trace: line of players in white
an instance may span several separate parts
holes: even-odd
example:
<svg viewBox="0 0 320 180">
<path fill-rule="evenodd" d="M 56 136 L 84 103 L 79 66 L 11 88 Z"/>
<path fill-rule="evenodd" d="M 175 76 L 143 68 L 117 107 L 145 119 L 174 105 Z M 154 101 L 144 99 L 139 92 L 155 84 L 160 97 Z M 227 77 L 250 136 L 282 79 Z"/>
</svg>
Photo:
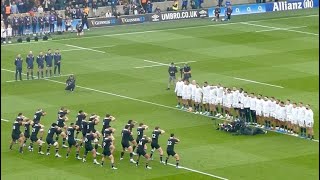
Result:
<svg viewBox="0 0 320 180">
<path fill-rule="evenodd" d="M 286 132 L 298 136 L 298 132 L 302 136 L 306 137 L 307 133 L 309 138 L 313 138 L 313 124 L 314 126 L 313 112 L 310 108 L 310 104 L 304 106 L 302 102 L 296 103 L 291 103 L 289 99 L 285 102 L 273 97 L 269 98 L 260 94 L 256 96 L 254 93 L 246 93 L 242 88 L 238 89 L 234 87 L 231 89 L 226 87 L 222 87 L 220 84 L 214 85 L 209 85 L 206 81 L 201 87 L 194 79 L 190 84 L 188 80 L 183 81 L 180 79 L 176 82 L 175 91 L 177 98 L 178 104 L 176 107 L 185 110 L 192 111 L 196 114 L 200 114 L 233 120 L 232 113 L 235 118 L 244 117 L 248 123 L 252 119 L 254 124 L 260 127 L 275 129 L 282 132 Z"/>
</svg>

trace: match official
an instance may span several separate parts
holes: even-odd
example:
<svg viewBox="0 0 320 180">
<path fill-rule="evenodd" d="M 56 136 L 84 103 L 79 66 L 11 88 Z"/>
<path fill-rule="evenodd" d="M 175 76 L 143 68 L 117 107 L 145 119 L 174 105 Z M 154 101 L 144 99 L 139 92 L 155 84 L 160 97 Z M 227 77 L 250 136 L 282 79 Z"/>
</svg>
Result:
<svg viewBox="0 0 320 180">
<path fill-rule="evenodd" d="M 171 81 L 172 82 L 175 84 L 176 82 L 176 73 L 178 72 L 177 68 L 174 64 L 173 62 L 172 62 L 169 67 L 168 70 L 169 76 L 169 80 L 167 90 L 170 90 Z"/>
<path fill-rule="evenodd" d="M 56 71 L 58 68 L 58 73 L 59 77 L 61 74 L 60 70 L 61 64 L 61 55 L 58 48 L 57 50 L 56 48 L 56 50 L 53 57 L 54 59 L 54 74 L 56 77 L 57 73 L 56 75 Z"/>
<path fill-rule="evenodd" d="M 65 90 L 73 92 L 75 88 L 75 80 L 76 82 L 74 75 L 70 75 L 67 80 L 66 82 L 66 86 Z"/>
<path fill-rule="evenodd" d="M 191 67 L 186 63 L 185 62 L 183 69 L 182 68 L 183 76 L 183 81 L 188 80 L 188 82 L 190 77 L 191 79 Z"/>
<path fill-rule="evenodd" d="M 19 73 L 20 82 L 21 80 L 22 82 L 22 65 L 23 61 L 20 54 L 18 54 L 16 58 L 14 63 L 16 67 L 15 78 L 16 82 L 17 81 L 17 77 Z"/>
</svg>

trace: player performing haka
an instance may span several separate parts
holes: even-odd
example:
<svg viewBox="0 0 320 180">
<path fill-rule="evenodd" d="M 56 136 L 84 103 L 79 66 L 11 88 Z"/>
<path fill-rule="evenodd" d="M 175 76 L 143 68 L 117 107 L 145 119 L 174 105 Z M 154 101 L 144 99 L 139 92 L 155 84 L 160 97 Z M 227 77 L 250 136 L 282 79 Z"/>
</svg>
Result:
<svg viewBox="0 0 320 180">
<path fill-rule="evenodd" d="M 130 162 L 132 163 L 136 163 L 133 159 L 133 151 L 132 147 L 129 142 L 132 137 L 132 134 L 130 130 L 129 131 L 130 125 L 126 125 L 124 129 L 122 131 L 122 140 L 121 142 L 122 146 L 122 150 L 120 160 L 123 160 L 123 157 L 126 150 L 130 153 Z"/>
<path fill-rule="evenodd" d="M 75 130 L 79 129 L 79 126 L 78 125 L 74 125 L 74 123 L 70 123 L 70 125 L 67 129 L 68 142 L 69 146 L 67 151 L 66 158 L 68 158 L 71 151 L 72 146 L 75 146 L 76 148 L 76 159 L 80 160 L 83 159 L 79 157 L 80 146 L 79 145 L 76 141 L 74 137 L 74 134 Z"/>
<path fill-rule="evenodd" d="M 153 154 L 155 150 L 159 150 L 158 151 L 160 155 L 160 163 L 164 163 L 163 160 L 163 151 L 161 147 L 160 147 L 158 143 L 158 139 L 160 135 L 165 133 L 165 131 L 160 129 L 157 125 L 152 133 L 151 151 L 150 158 L 152 159 Z"/>
<path fill-rule="evenodd" d="M 144 156 L 147 159 L 145 167 L 147 169 L 152 169 L 149 165 L 150 157 L 146 152 L 146 144 L 151 142 L 151 138 L 150 138 L 145 135 L 143 135 L 143 136 L 139 141 L 137 151 L 138 157 L 136 162 L 136 166 L 140 165 L 139 164 L 140 156 Z"/>
<path fill-rule="evenodd" d="M 178 154 L 176 153 L 175 153 L 174 149 L 174 145 L 180 142 L 180 140 L 174 137 L 174 136 L 173 132 L 170 136 L 169 140 L 168 138 L 167 147 L 167 157 L 165 163 L 166 166 L 170 156 L 173 156 L 176 160 L 176 168 L 179 168 L 179 162 L 180 158 Z"/>
<path fill-rule="evenodd" d="M 114 151 L 110 150 L 113 149 L 110 147 L 114 145 L 113 144 L 114 139 L 112 135 L 111 137 L 108 133 L 104 139 L 103 144 L 103 149 L 101 166 L 103 166 L 105 161 L 105 157 L 108 157 L 110 159 L 111 163 L 111 168 L 115 170 L 116 169 L 117 169 L 114 165 L 114 157 L 112 153 Z"/>
</svg>

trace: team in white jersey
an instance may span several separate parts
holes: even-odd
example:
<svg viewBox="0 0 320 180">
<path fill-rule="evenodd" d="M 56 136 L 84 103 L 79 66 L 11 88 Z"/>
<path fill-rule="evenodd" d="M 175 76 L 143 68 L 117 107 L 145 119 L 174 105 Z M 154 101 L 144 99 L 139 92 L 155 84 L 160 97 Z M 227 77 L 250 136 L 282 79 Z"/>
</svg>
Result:
<svg viewBox="0 0 320 180">
<path fill-rule="evenodd" d="M 187 81 L 182 82 L 180 78 L 176 84 L 175 91 L 178 101 L 177 107 L 185 110 L 194 111 L 195 114 L 201 114 L 210 116 L 214 116 L 231 120 L 239 118 L 260 127 L 277 130 L 283 132 L 295 134 L 300 133 L 301 136 L 307 136 L 311 138 L 313 137 L 313 126 L 314 122 L 313 117 L 313 113 L 309 105 L 304 106 L 302 103 L 297 104 L 290 101 L 283 102 L 273 97 L 270 98 L 266 96 L 262 97 L 261 93 L 257 96 L 253 93 L 248 94 L 241 89 L 233 88 L 232 90 L 228 88 L 223 87 L 219 84 L 215 85 L 209 85 L 206 81 L 202 87 L 193 80 L 191 84 Z"/>
</svg>

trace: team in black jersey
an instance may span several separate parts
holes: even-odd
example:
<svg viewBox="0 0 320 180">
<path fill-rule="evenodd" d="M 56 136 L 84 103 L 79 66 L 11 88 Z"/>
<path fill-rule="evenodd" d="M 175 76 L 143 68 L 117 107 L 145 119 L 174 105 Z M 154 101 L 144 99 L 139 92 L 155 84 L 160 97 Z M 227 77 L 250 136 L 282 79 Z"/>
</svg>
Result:
<svg viewBox="0 0 320 180">
<path fill-rule="evenodd" d="M 65 123 L 69 120 L 66 115 L 70 113 L 70 111 L 63 107 L 58 112 L 57 121 L 51 124 L 47 131 L 47 135 L 45 141 L 42 140 L 44 130 L 44 126 L 40 122 L 42 116 L 46 115 L 46 112 L 41 109 L 37 110 L 34 115 L 33 121 L 27 118 L 21 113 L 19 113 L 13 124 L 12 133 L 12 140 L 10 146 L 11 150 L 15 142 L 19 141 L 19 152 L 23 154 L 23 147 L 25 146 L 27 139 L 30 139 L 29 151 L 33 151 L 34 143 L 38 144 L 38 153 L 43 155 L 42 148 L 44 143 L 46 142 L 47 146 L 46 155 L 50 155 L 50 150 L 51 146 L 55 146 L 55 156 L 60 158 L 59 149 L 60 145 L 57 137 L 62 136 L 62 141 L 63 147 L 68 147 L 66 155 L 67 159 L 72 152 L 72 146 L 76 149 L 75 155 L 76 159 L 86 162 L 86 158 L 89 152 L 92 152 L 93 160 L 93 164 L 100 164 L 97 160 L 98 151 L 98 147 L 102 145 L 102 153 L 101 166 L 103 166 L 105 162 L 105 158 L 109 158 L 111 162 L 111 168 L 116 170 L 114 159 L 115 142 L 114 133 L 117 130 L 111 127 L 110 123 L 116 119 L 116 118 L 107 113 L 103 120 L 101 133 L 94 128 L 100 123 L 100 118 L 97 114 L 92 114 L 89 116 L 84 111 L 80 110 L 77 115 L 75 122 L 71 122 L 68 127 Z M 167 164 L 170 156 L 173 156 L 176 160 L 176 167 L 179 167 L 179 155 L 174 150 L 174 146 L 181 141 L 174 137 L 173 133 L 167 142 L 167 157 L 164 163 L 163 160 L 163 151 L 159 143 L 159 136 L 166 132 L 158 127 L 157 125 L 152 132 L 151 138 L 147 137 L 145 132 L 149 127 L 141 122 L 136 129 L 137 135 L 135 139 L 133 137 L 133 130 L 137 122 L 130 119 L 121 132 L 121 140 L 122 150 L 120 160 L 122 160 L 126 151 L 130 154 L 130 162 L 139 165 L 140 157 L 143 156 L 146 158 L 146 163 L 145 168 L 150 169 L 149 162 L 152 158 L 155 150 L 158 150 L 160 157 L 160 163 Z M 151 149 L 150 156 L 147 152 L 147 144 L 151 143 Z M 83 146 L 84 144 L 84 153 L 82 159 L 80 156 L 80 150 Z M 82 140 L 77 138 L 81 131 L 82 136 Z M 134 155 L 137 155 L 137 160 L 132 159 Z M 24 132 L 20 130 L 21 126 L 24 127 Z M 102 143 L 98 144 L 101 137 Z M 68 146 L 64 144 L 67 142 Z"/>
</svg>

